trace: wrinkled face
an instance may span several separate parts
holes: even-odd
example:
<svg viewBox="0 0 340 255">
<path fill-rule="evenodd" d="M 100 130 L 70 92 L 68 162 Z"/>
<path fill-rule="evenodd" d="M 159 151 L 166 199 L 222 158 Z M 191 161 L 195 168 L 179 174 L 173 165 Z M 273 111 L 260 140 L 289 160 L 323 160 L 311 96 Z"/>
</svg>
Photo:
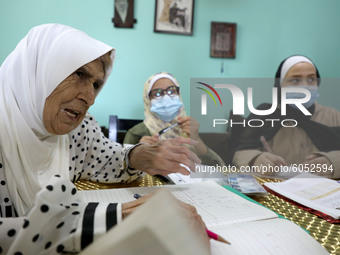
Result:
<svg viewBox="0 0 340 255">
<path fill-rule="evenodd" d="M 52 92 L 46 100 L 43 113 L 43 122 L 47 131 L 53 134 L 60 135 L 69 133 L 79 125 L 85 116 L 90 106 L 94 104 L 97 95 L 103 85 L 104 75 L 105 77 L 104 63 L 99 59 L 97 59 L 79 68 L 58 85 L 56 89 Z"/>
<path fill-rule="evenodd" d="M 317 84 L 317 76 L 315 67 L 311 64 L 306 62 L 302 62 L 294 65 L 289 69 L 285 77 L 281 86 L 283 87 L 294 86 L 316 86 Z"/>
</svg>

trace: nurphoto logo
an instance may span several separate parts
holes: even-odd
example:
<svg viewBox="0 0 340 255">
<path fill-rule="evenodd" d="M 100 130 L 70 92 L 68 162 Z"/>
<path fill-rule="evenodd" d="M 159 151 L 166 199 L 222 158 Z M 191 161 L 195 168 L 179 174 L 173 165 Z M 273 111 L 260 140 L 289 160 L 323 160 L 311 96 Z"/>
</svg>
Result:
<svg viewBox="0 0 340 255">
<path fill-rule="evenodd" d="M 309 90 L 299 87 L 284 87 L 280 89 L 282 93 L 278 93 L 278 88 L 272 87 L 267 88 L 267 90 L 271 90 L 272 103 L 270 109 L 256 109 L 254 105 L 254 96 L 253 90 L 257 90 L 252 87 L 246 87 L 247 95 L 247 110 L 251 113 L 261 116 L 268 116 L 275 112 L 278 107 L 280 99 L 280 110 L 282 116 L 286 116 L 287 110 L 287 105 L 293 105 L 305 115 L 308 116 L 312 115 L 303 104 L 307 102 L 311 99 L 311 94 Z M 196 88 L 204 92 L 200 94 L 200 113 L 202 117 L 208 114 L 208 101 L 207 96 L 208 94 L 216 106 L 223 107 L 221 95 L 228 94 L 232 96 L 232 110 L 234 115 L 245 115 L 245 96 L 242 90 L 237 85 L 231 84 L 224 84 L 216 83 L 211 85 L 205 82 L 195 82 L 202 86 L 196 86 Z M 270 118 L 266 119 L 250 119 L 235 123 L 229 123 L 231 126 L 236 124 L 244 126 L 255 127 L 259 127 L 263 126 L 265 122 L 269 122 L 273 127 L 276 122 L 278 122 L 285 127 L 294 127 L 299 123 L 294 119 L 273 119 Z M 224 125 L 228 123 L 228 120 L 224 118 L 213 118 L 213 128 L 217 125 Z M 297 98 L 290 98 L 286 95 L 290 93 L 297 93 L 302 94 Z M 217 104 L 217 98 L 220 104 Z"/>
</svg>

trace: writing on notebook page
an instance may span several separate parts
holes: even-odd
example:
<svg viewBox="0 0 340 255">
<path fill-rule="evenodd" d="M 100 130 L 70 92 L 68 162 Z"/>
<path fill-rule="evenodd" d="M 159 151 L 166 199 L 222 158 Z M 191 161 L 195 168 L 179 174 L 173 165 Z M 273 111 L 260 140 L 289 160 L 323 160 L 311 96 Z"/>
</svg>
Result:
<svg viewBox="0 0 340 255">
<path fill-rule="evenodd" d="M 292 255 L 309 254 L 317 255 L 328 254 L 326 250 L 314 239 L 306 232 L 298 226 L 291 222 L 285 219 L 280 219 L 277 214 L 262 206 L 247 200 L 211 181 L 179 185 L 168 185 L 163 187 L 167 189 L 176 197 L 184 202 L 194 205 L 205 223 L 207 228 L 230 242 L 231 246 L 211 239 L 212 255 L 231 254 L 252 254 L 256 255 L 273 254 L 288 254 Z M 107 201 L 123 202 L 134 200 L 134 194 L 144 195 L 154 191 L 158 187 L 140 187 L 138 188 L 133 188 L 106 190 L 86 191 L 80 192 L 82 198 L 86 201 L 98 201 L 98 199 L 109 198 Z M 160 207 L 156 205 L 152 210 Z M 156 226 L 163 225 L 161 223 Z"/>
<path fill-rule="evenodd" d="M 286 181 L 278 183 L 272 183 L 268 182 L 263 185 L 267 186 L 270 189 L 282 195 L 299 203 L 315 210 L 320 211 L 336 219 L 340 219 L 340 212 L 336 208 L 340 207 L 340 184 L 333 180 L 319 176 L 316 176 L 308 173 L 304 173 Z"/>
</svg>

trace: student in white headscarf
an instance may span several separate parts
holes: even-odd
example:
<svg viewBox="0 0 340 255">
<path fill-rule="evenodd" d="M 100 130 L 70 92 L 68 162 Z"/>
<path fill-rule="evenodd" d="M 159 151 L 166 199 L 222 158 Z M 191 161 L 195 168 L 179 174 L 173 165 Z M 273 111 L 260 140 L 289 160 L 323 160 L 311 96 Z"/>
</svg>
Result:
<svg viewBox="0 0 340 255">
<path fill-rule="evenodd" d="M 281 88 L 286 87 L 304 88 L 309 90 L 311 94 L 311 99 L 302 105 L 313 115 L 305 115 L 293 105 L 287 104 L 287 115 L 281 115 L 281 106 L 279 105 L 275 112 L 269 116 L 259 116 L 249 115 L 249 119 L 256 118 L 279 119 L 294 119 L 298 123 L 296 127 L 282 127 L 277 120 L 273 126 L 267 124 L 260 128 L 254 128 L 248 127 L 244 130 L 233 158 L 233 163 L 239 167 L 247 165 L 254 166 L 275 166 L 306 165 L 302 170 L 310 171 L 310 172 L 328 177 L 336 178 L 340 178 L 340 113 L 335 109 L 321 105 L 317 101 L 319 95 L 318 88 L 320 84 L 320 74 L 314 63 L 307 57 L 300 55 L 293 55 L 283 60 L 279 66 L 276 75 L 275 85 L 278 89 L 280 101 L 281 95 Z M 287 93 L 287 98 L 294 99 L 305 97 L 300 93 Z M 262 136 L 268 141 L 270 151 L 268 151 L 261 141 Z M 272 104 L 261 104 L 257 109 L 269 109 Z M 270 175 L 275 175 L 275 172 L 266 172 Z"/>
<path fill-rule="evenodd" d="M 177 81 L 172 75 L 166 72 L 162 72 L 153 75 L 148 78 L 144 85 L 143 97 L 144 105 L 144 121 L 131 128 L 126 134 L 124 140 L 124 144 L 136 144 L 140 142 L 149 143 L 156 143 L 161 140 L 178 137 L 190 137 L 198 142 L 193 148 L 194 152 L 200 157 L 202 164 L 215 166 L 218 165 L 223 166 L 224 164 L 223 160 L 213 151 L 206 146 L 199 136 L 199 123 L 194 119 L 186 115 L 181 96 L 179 83 Z M 178 125 L 174 127 L 159 135 L 159 132 L 164 129 L 172 125 Z"/>
<path fill-rule="evenodd" d="M 135 202 L 123 204 L 111 203 L 86 203 L 81 200 L 72 182 L 82 179 L 108 183 L 134 181 L 142 172 L 137 169 L 153 174 L 169 173 L 169 168 L 176 172 L 188 172 L 179 163 L 190 165 L 190 151 L 181 144 L 192 143 L 184 138 L 161 142 L 151 148 L 148 144 L 139 145 L 126 150 L 119 144 L 112 142 L 103 136 L 95 119 L 87 112 L 110 74 L 115 53 L 111 47 L 90 37 L 81 31 L 60 24 L 45 24 L 34 28 L 23 38 L 12 53 L 5 60 L 0 69 L 0 234 L 0 254 L 50 254 L 78 252 L 112 227 L 136 208 Z M 142 204 L 147 198 L 143 198 L 137 204 Z M 164 158 L 162 153 L 166 153 L 170 157 Z"/>
</svg>

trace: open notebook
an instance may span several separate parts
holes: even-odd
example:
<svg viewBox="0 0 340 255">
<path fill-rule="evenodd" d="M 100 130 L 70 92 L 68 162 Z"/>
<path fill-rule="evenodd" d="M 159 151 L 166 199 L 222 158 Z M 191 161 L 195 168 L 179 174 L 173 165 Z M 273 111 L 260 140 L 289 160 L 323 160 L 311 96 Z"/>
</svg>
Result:
<svg viewBox="0 0 340 255">
<path fill-rule="evenodd" d="M 340 185 L 337 181 L 326 178 L 308 173 L 303 173 L 284 182 L 274 183 L 268 182 L 264 184 L 268 188 L 286 197 L 303 205 L 313 209 L 324 213 L 336 219 L 340 219 Z"/>
<path fill-rule="evenodd" d="M 97 239 L 82 252 L 81 255 L 91 255 L 95 254 L 108 255 L 116 254 L 123 255 L 192 255 L 209 255 L 208 247 L 203 244 L 201 237 L 197 236 L 195 229 L 193 229 L 188 220 L 189 216 L 184 214 L 184 212 L 176 201 L 173 195 L 166 189 L 156 193 L 156 194 L 122 222 L 110 230 L 103 236 Z M 158 208 L 157 213 L 155 213 L 155 208 Z"/>
<path fill-rule="evenodd" d="M 212 240 L 212 254 L 322 254 L 328 254 L 326 250 L 314 239 L 306 232 L 298 226 L 288 220 L 279 218 L 277 214 L 262 206 L 247 200 L 211 181 L 179 185 L 168 185 L 163 187 L 169 190 L 177 198 L 189 204 L 194 205 L 206 224 L 209 230 L 219 234 L 231 243 L 231 245 L 225 244 Z M 107 201 L 126 202 L 134 199 L 134 194 L 145 195 L 160 187 L 140 187 L 134 188 L 88 191 L 79 192 L 85 201 Z M 161 207 L 154 208 L 155 214 L 162 213 Z M 167 226 L 166 220 L 162 228 Z M 151 222 L 154 217 L 150 216 Z"/>
</svg>

